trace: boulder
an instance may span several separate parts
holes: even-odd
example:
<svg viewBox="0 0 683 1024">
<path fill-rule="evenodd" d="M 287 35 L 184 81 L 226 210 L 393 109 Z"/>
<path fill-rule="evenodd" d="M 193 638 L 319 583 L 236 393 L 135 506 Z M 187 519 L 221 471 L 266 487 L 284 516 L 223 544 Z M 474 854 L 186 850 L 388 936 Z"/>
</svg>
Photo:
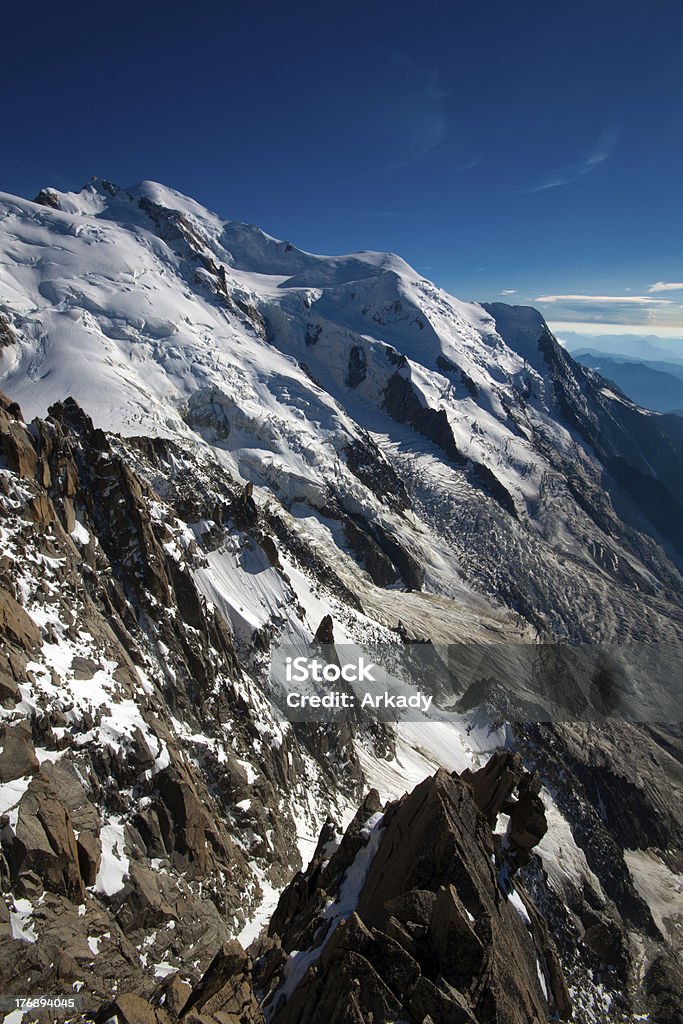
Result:
<svg viewBox="0 0 683 1024">
<path fill-rule="evenodd" d="M 178 1017 L 181 1013 L 192 991 L 192 987 L 188 983 L 183 981 L 178 974 L 173 974 L 168 976 L 162 983 L 159 1001 L 162 1001 L 164 1006 L 173 1017 Z"/>
<path fill-rule="evenodd" d="M 3 836 L 3 843 L 13 879 L 29 871 L 37 875 L 47 890 L 67 897 L 74 902 L 82 902 L 85 897 L 84 885 L 80 870 L 77 844 L 70 815 L 42 771 L 31 782 L 19 805 L 16 827 L 11 835 Z"/>
<path fill-rule="evenodd" d="M 94 885 L 101 862 L 102 848 L 99 837 L 87 832 L 80 832 L 76 841 L 79 867 L 83 882 L 86 887 Z"/>
<path fill-rule="evenodd" d="M 548 828 L 544 805 L 540 797 L 527 790 L 511 805 L 509 813 L 510 817 L 508 831 L 508 838 L 515 855 L 518 864 L 523 865 L 529 862 L 533 848 L 538 844 L 546 833 Z"/>
<path fill-rule="evenodd" d="M 96 672 L 103 667 L 91 658 L 75 656 L 72 659 L 71 667 L 75 680 L 88 680 L 93 678 Z"/>
<path fill-rule="evenodd" d="M 4 783 L 35 774 L 39 769 L 40 765 L 35 753 L 30 724 L 26 719 L 17 723 L 0 727 L 0 783 Z"/>
<path fill-rule="evenodd" d="M 251 959 L 237 940 L 230 940 L 222 945 L 200 981 L 192 991 L 180 1013 L 180 1019 L 192 1024 L 215 1021 L 221 1024 L 262 1024 L 263 1018 L 253 991 L 251 975 L 252 966 Z"/>
<path fill-rule="evenodd" d="M 124 920 L 130 915 L 132 920 L 140 927 L 150 929 L 159 926 L 162 922 L 175 919 L 176 915 L 173 907 L 168 901 L 159 884 L 159 878 L 156 872 L 134 861 L 130 865 L 129 878 L 131 890 L 127 897 L 126 906 L 123 912 Z"/>
<path fill-rule="evenodd" d="M 40 647 L 42 643 L 40 631 L 36 625 L 8 590 L 0 586 L 0 633 L 6 641 L 28 654 L 34 654 Z"/>
<path fill-rule="evenodd" d="M 96 1024 L 102 1024 L 113 1019 L 119 1024 L 161 1024 L 169 1019 L 163 1011 L 158 1011 L 145 999 L 131 992 L 124 992 L 117 996 L 115 1000 L 105 1005 L 97 1014 L 95 1018 Z"/>
</svg>

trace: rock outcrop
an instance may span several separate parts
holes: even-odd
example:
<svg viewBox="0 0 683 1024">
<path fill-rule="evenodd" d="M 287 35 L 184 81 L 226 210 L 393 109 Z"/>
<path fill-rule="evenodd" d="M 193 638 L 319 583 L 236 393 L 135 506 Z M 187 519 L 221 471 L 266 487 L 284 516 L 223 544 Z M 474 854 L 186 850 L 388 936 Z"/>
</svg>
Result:
<svg viewBox="0 0 683 1024">
<path fill-rule="evenodd" d="M 299 864 L 293 818 L 281 795 L 285 790 L 309 800 L 300 738 L 279 726 L 249 674 L 231 624 L 204 595 L 196 582 L 210 551 L 223 542 L 228 529 L 243 547 L 258 550 L 283 589 L 289 585 L 277 565 L 277 550 L 263 548 L 250 488 L 242 488 L 216 467 L 199 472 L 194 458 L 171 444 L 109 438 L 69 399 L 52 407 L 50 417 L 27 426 L 17 405 L 0 395 L 0 509 L 3 519 L 3 551 L 0 560 L 0 701 L 4 710 L 0 736 L 2 936 L 1 991 L 59 991 L 78 981 L 89 1004 L 100 1005 L 111 997 L 113 981 L 131 997 L 117 1013 L 131 1020 L 158 986 L 160 974 L 183 968 L 183 976 L 195 983 L 222 945 L 240 930 L 261 898 L 261 879 L 281 885 Z M 359 776 L 347 735 L 345 758 L 350 761 L 349 792 L 353 792 Z M 280 737 L 278 746 L 262 743 L 260 730 Z M 329 749 L 337 743 L 333 728 L 327 738 Z M 162 499 L 150 480 L 167 493 Z"/>
<path fill-rule="evenodd" d="M 191 992 L 180 1013 L 180 1019 L 190 1024 L 257 1024 L 262 1024 L 263 1017 L 252 987 L 252 960 L 237 941 L 232 941 L 224 944 L 213 959 L 201 981 Z"/>
<path fill-rule="evenodd" d="M 491 827 L 495 827 L 499 814 L 509 815 L 509 825 L 505 840 L 505 860 L 512 873 L 529 862 L 533 851 L 548 830 L 543 803 L 539 796 L 542 781 L 538 772 L 529 773 L 525 770 L 521 756 L 510 751 L 497 751 L 485 766 L 476 771 L 466 769 L 461 776 L 472 788 L 475 801 Z"/>
<path fill-rule="evenodd" d="M 681 1017 L 683 731 L 676 723 L 537 726 L 490 733 L 483 701 L 506 691 L 495 677 L 459 698 L 468 722 L 437 721 L 444 691 L 438 686 L 431 720 L 412 730 L 362 720 L 292 725 L 279 715 L 268 656 L 275 643 L 425 644 L 408 659 L 420 684 L 435 674 L 440 642 L 681 642 L 682 628 L 683 421 L 642 411 L 574 362 L 531 308 L 460 304 L 389 253 L 316 258 L 249 226 L 226 222 L 158 183 L 126 189 L 95 179 L 79 195 L 43 190 L 34 200 L 0 199 L 4 274 L 13 284 L 0 309 L 0 370 L 9 388 L 43 417 L 27 424 L 17 403 L 0 395 L 0 989 L 5 992 L 77 992 L 102 1021 L 163 1024 L 179 1019 L 260 1024 L 263 1006 L 272 1020 L 532 1022 L 566 1013 L 569 987 L 578 1024 L 621 1024 L 645 1017 L 668 1024 Z M 475 765 L 463 778 L 441 773 L 390 806 L 371 793 L 343 836 L 337 826 L 372 778 L 395 795 L 441 764 Z M 611 669 L 594 678 L 601 718 L 617 711 Z M 515 722 L 537 715 L 533 705 L 508 703 L 503 717 Z M 294 875 L 324 821 L 313 862 Z M 499 741 L 507 746 L 485 766 L 480 755 Z M 555 673 L 550 682 L 558 697 L 569 682 Z M 63 390 L 67 380 L 95 420 Z M 265 912 L 285 886 L 270 923 Z"/>
<path fill-rule="evenodd" d="M 273 1024 L 311 1024 L 319 1020 L 358 1022 L 429 1021 L 440 1024 L 504 1021 L 508 1024 L 527 1024 L 570 1016 L 570 1001 L 557 954 L 542 919 L 522 889 L 512 882 L 506 892 L 500 887 L 492 828 L 474 799 L 472 789 L 459 778 L 440 770 L 401 800 L 380 810 L 376 793 L 369 795 L 335 851 L 329 825 L 306 872 L 299 875 L 284 892 L 269 927 L 269 938 L 256 947 L 255 985 L 262 992 L 265 1010 Z"/>
</svg>

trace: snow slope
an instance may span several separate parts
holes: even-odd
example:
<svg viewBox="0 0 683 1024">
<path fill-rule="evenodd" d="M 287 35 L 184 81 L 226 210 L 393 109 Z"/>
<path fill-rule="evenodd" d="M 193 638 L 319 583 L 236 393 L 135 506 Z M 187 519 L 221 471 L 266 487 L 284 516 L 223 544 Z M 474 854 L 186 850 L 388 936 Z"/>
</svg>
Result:
<svg viewBox="0 0 683 1024">
<path fill-rule="evenodd" d="M 256 227 L 222 220 L 190 199 L 151 181 L 126 190 L 98 180 L 77 193 L 48 192 L 49 205 L 0 196 L 0 307 L 16 340 L 1 351 L 0 384 L 31 418 L 71 393 L 105 430 L 179 438 L 206 445 L 231 472 L 294 509 L 308 510 L 298 518 L 333 550 L 350 551 L 345 516 L 380 526 L 385 555 L 396 538 L 422 566 L 419 590 L 464 599 L 469 607 L 505 605 L 533 623 L 534 629 L 568 636 L 586 633 L 586 619 L 599 634 L 619 635 L 634 593 L 650 627 L 679 636 L 681 616 L 662 595 L 678 575 L 649 538 L 610 528 L 611 507 L 598 519 L 587 500 L 567 487 L 568 467 L 575 467 L 587 492 L 603 471 L 557 401 L 537 336 L 545 326 L 535 311 L 495 307 L 496 318 L 477 304 L 460 302 L 419 275 L 396 255 L 367 252 L 331 257 L 312 255 L 269 236 Z M 388 492 L 383 478 L 392 469 L 409 493 L 404 501 Z M 629 524 L 654 532 L 629 506 Z M 606 597 L 624 583 L 617 601 Z"/>
<path fill-rule="evenodd" d="M 250 940 L 274 905 L 282 878 L 268 872 L 273 829 L 255 815 L 269 750 L 277 750 L 293 773 L 293 731 L 268 704 L 267 657 L 254 641 L 308 643 L 324 617 L 331 614 L 337 641 L 351 644 L 413 638 L 450 642 L 681 638 L 683 594 L 672 543 L 625 491 L 609 490 L 609 460 L 637 449 L 641 473 L 647 462 L 638 431 L 653 420 L 556 352 L 537 311 L 462 303 L 419 275 L 396 255 L 366 252 L 334 257 L 306 253 L 251 226 L 223 220 L 175 191 L 148 181 L 127 190 L 96 181 L 77 193 L 44 195 L 40 203 L 0 195 L 0 377 L 0 388 L 20 404 L 27 421 L 72 394 L 99 427 L 132 438 L 142 435 L 172 441 L 153 467 L 133 441 L 109 441 L 162 499 L 144 499 L 169 561 L 190 575 L 211 616 L 218 614 L 248 671 L 217 685 L 245 703 L 255 732 L 251 748 L 236 747 L 231 720 L 218 719 L 211 734 L 178 711 L 168 721 L 172 743 L 200 773 L 214 763 L 219 777 L 233 754 L 242 771 L 230 810 L 239 847 L 251 864 L 249 914 L 261 897 L 258 915 L 233 927 Z M 75 658 L 99 655 L 90 636 L 72 637 L 50 610 L 40 586 L 58 571 L 49 558 L 29 565 L 19 545 L 13 552 L 22 604 L 48 641 L 18 710 L 30 717 L 55 698 L 54 671 L 72 719 L 98 718 L 77 741 L 123 759 L 140 736 L 152 755 L 145 782 L 168 767 L 169 746 L 150 727 L 141 706 L 174 672 L 161 641 L 149 652 L 136 699 L 120 690 L 108 659 L 86 684 L 70 668 Z M 393 800 L 440 766 L 458 772 L 511 740 L 505 729 L 493 732 L 435 719 L 402 724 L 385 751 L 362 729 L 353 740 L 363 782 Z M 343 825 L 354 809 L 344 788 L 318 784 L 326 769 L 334 784 L 335 750 L 313 756 L 300 748 L 297 784 L 282 797 L 292 824 L 292 851 L 307 860 L 326 812 L 333 810 Z M 600 885 L 566 817 L 545 793 L 551 827 L 540 848 L 554 893 Z M 102 865 L 94 889 L 114 898 L 130 875 L 123 819 L 111 814 L 104 820 Z M 662 922 L 678 892 L 660 863 L 637 849 L 628 860 L 637 890 Z M 218 529 L 211 508 L 222 501 L 231 508 L 246 482 L 254 485 L 257 539 L 239 525 Z M 18 779 L 1 788 L 0 807 L 14 820 L 29 779 Z M 69 537 L 81 549 L 98 542 L 78 519 Z M 30 941 L 31 917 L 17 906 L 16 925 Z M 258 539 L 262 528 L 274 539 L 277 561 Z M 7 524 L 0 535 L 5 553 L 12 550 L 13 536 Z M 182 496 L 184 473 L 201 495 Z M 586 438 L 585 422 L 593 424 L 599 443 Z M 167 971 L 165 946 L 154 969 Z M 625 414 L 635 426 L 631 439 L 624 432 Z"/>
</svg>

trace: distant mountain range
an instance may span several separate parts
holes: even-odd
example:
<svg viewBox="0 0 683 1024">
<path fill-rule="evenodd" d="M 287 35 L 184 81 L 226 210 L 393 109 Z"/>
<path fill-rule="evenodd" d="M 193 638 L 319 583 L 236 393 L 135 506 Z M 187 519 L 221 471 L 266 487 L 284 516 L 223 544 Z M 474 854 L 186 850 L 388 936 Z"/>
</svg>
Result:
<svg viewBox="0 0 683 1024">
<path fill-rule="evenodd" d="M 583 365 L 596 370 L 604 377 L 616 384 L 625 395 L 641 406 L 658 412 L 683 414 L 683 364 L 661 360 L 645 360 L 620 354 L 609 355 L 591 348 L 573 351 L 572 356 Z"/>
<path fill-rule="evenodd" d="M 589 350 L 621 359 L 625 358 L 648 362 L 663 361 L 683 367 L 683 335 L 679 338 L 664 338 L 654 335 L 643 336 L 628 334 L 615 335 L 581 334 L 573 332 L 558 331 L 558 338 L 566 349 L 574 355 L 578 352 Z"/>
</svg>

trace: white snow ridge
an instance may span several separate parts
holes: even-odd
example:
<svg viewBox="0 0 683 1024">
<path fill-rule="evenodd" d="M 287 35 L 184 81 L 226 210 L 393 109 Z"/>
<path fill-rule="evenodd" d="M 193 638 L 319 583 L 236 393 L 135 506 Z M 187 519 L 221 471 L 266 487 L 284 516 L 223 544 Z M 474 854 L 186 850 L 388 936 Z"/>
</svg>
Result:
<svg viewBox="0 0 683 1024">
<path fill-rule="evenodd" d="M 77 193 L 48 190 L 32 201 L 0 194 L 0 822 L 4 916 L 0 983 L 68 989 L 96 1019 L 287 1024 L 504 1020 L 510 1024 L 574 1018 L 578 1024 L 660 1021 L 681 988 L 681 733 L 653 673 L 626 680 L 648 714 L 645 726 L 629 721 L 610 687 L 619 673 L 611 660 L 592 681 L 603 712 L 589 716 L 576 680 L 558 672 L 557 685 L 577 721 L 540 723 L 533 697 L 496 705 L 504 681 L 491 674 L 473 686 L 442 660 L 446 645 L 467 644 L 474 663 L 487 645 L 501 646 L 509 676 L 532 646 L 551 662 L 556 644 L 646 646 L 677 677 L 683 628 L 682 439 L 677 419 L 645 412 L 566 354 L 533 308 L 460 302 L 391 253 L 310 254 L 246 224 L 223 219 L 172 189 L 150 181 L 126 189 L 96 179 Z M 330 638 L 352 650 L 381 646 L 395 692 L 433 691 L 433 704 L 415 720 L 384 724 L 359 712 L 342 723 L 294 724 L 285 718 L 270 654 L 281 644 L 304 653 Z M 413 664 L 417 680 L 401 678 L 399 664 Z M 400 875 L 405 887 L 385 892 L 385 881 Z"/>
</svg>

